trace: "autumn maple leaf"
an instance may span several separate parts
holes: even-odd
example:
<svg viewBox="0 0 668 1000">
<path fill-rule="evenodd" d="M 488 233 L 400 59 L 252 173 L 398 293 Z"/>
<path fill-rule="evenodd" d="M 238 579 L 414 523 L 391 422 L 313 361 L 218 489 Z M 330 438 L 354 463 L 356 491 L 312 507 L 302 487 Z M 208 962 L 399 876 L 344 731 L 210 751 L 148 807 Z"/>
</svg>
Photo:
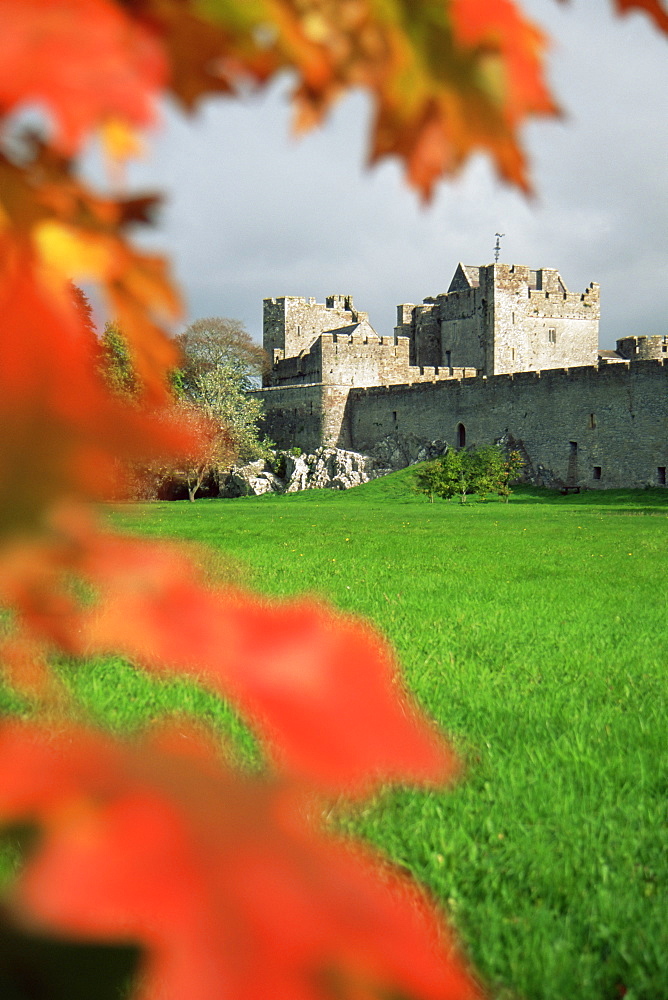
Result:
<svg viewBox="0 0 668 1000">
<path fill-rule="evenodd" d="M 456 760 L 401 687 L 392 650 L 371 627 L 307 598 L 278 604 L 231 587 L 209 587 L 183 553 L 163 544 L 99 532 L 92 520 L 73 510 L 55 522 L 56 540 L 17 545 L 0 568 L 0 599 L 13 610 L 28 639 L 73 655 L 86 656 L 115 652 L 158 674 L 185 673 L 237 705 L 264 737 L 279 768 L 334 792 L 361 794 L 374 784 L 391 780 L 441 782 L 456 772 Z M 77 577 L 97 599 L 80 604 L 70 583 Z"/>
<path fill-rule="evenodd" d="M 635 10 L 644 11 L 653 20 L 656 27 L 666 33 L 668 33 L 668 11 L 663 0 L 614 0 L 615 6 L 617 10 L 620 14 L 627 14 Z"/>
<path fill-rule="evenodd" d="M 2 0 L 3 31 L 0 35 L 0 111 L 7 115 L 28 105 L 38 105 L 50 114 L 54 131 L 51 143 L 65 154 L 73 154 L 89 134 L 111 120 L 121 120 L 133 126 L 144 127 L 154 121 L 156 98 L 168 78 L 168 65 L 163 51 L 153 34 L 131 17 L 123 5 L 107 0 Z"/>
<path fill-rule="evenodd" d="M 221 765 L 215 747 L 200 733 L 180 726 L 136 743 L 123 743 L 94 731 L 66 725 L 51 733 L 34 724 L 5 722 L 0 728 L 0 822 L 31 822 L 41 831 L 38 844 L 13 891 L 12 910 L 25 926 L 83 937 L 139 942 L 147 954 L 138 994 L 145 1000 L 218 1000 L 222 995 L 232 1000 L 316 1000 L 343 995 L 377 998 L 391 990 L 421 1000 L 479 1000 L 481 993 L 431 906 L 412 884 L 387 870 L 383 873 L 365 852 L 355 851 L 317 832 L 306 817 L 313 810 L 291 790 L 261 781 L 239 781 Z"/>
</svg>

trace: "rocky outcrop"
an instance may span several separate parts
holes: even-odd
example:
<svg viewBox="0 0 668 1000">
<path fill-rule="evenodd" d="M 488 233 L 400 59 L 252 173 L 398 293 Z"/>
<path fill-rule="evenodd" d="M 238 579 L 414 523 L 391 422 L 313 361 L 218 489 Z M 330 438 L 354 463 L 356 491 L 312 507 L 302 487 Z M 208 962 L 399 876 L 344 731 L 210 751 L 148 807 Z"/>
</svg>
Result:
<svg viewBox="0 0 668 1000">
<path fill-rule="evenodd" d="M 295 492 L 300 490 L 328 488 L 335 489 L 348 489 L 370 480 L 377 474 L 373 459 L 355 452 L 322 447 L 313 454 L 299 457 L 286 455 L 286 483 L 285 492 Z"/>
<path fill-rule="evenodd" d="M 278 452 L 267 460 L 259 460 L 241 467 L 236 467 L 220 477 L 220 497 L 231 498 L 269 493 L 290 493 L 312 489 L 348 489 L 416 462 L 429 460 L 442 454 L 448 449 L 443 441 L 426 442 L 407 436 L 393 436 L 380 441 L 370 456 L 340 449 L 322 447 L 311 455 L 296 455 L 290 452 Z"/>
<path fill-rule="evenodd" d="M 220 479 L 220 496 L 230 498 L 252 495 L 261 495 L 268 492 L 289 493 L 311 489 L 347 489 L 365 482 L 378 474 L 374 460 L 366 456 L 338 449 L 319 448 L 313 455 L 294 455 L 283 451 L 266 461 L 260 460 L 241 467 L 234 468 Z"/>
<path fill-rule="evenodd" d="M 219 495 L 230 498 L 235 498 L 253 495 L 261 495 L 271 492 L 284 492 L 284 484 L 274 473 L 263 458 L 241 467 L 235 467 L 221 478 Z"/>
<path fill-rule="evenodd" d="M 446 453 L 448 447 L 446 442 L 441 440 L 427 441 L 411 434 L 396 434 L 386 436 L 375 445 L 370 454 L 378 468 L 382 467 L 389 471 L 395 471 L 415 463 L 425 461 L 430 461 Z"/>
</svg>

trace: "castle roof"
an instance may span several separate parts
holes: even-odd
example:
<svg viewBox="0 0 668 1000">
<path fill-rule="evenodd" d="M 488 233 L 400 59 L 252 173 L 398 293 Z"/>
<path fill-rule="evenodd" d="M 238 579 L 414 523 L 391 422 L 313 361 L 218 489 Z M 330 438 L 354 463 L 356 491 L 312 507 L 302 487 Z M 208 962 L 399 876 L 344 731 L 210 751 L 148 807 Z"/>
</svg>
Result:
<svg viewBox="0 0 668 1000">
<path fill-rule="evenodd" d="M 598 349 L 598 356 L 601 361 L 610 362 L 621 362 L 627 360 L 622 355 L 615 351 L 603 349 Z"/>
<path fill-rule="evenodd" d="M 355 323 L 343 327 L 327 330 L 327 333 L 332 333 L 344 335 L 351 335 L 356 332 L 359 328 L 361 324 L 359 323 Z"/>
<path fill-rule="evenodd" d="M 449 288 L 448 293 L 469 288 L 479 287 L 480 271 L 479 266 L 465 265 L 460 262 L 457 267 Z"/>
<path fill-rule="evenodd" d="M 359 331 L 359 333 L 363 331 L 365 335 L 372 334 L 377 336 L 376 332 L 366 318 L 358 322 L 341 327 L 327 330 L 326 334 L 334 334 L 344 336 L 351 336 Z"/>
</svg>

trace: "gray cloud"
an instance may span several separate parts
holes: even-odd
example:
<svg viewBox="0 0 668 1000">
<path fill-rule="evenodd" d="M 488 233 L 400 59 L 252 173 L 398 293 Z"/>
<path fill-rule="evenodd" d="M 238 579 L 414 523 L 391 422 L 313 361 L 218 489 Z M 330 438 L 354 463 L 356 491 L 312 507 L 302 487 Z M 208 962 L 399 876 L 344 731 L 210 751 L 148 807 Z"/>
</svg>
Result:
<svg viewBox="0 0 668 1000">
<path fill-rule="evenodd" d="M 558 4 L 550 0 L 525 0 L 525 6 L 554 38 L 549 77 L 566 113 L 565 121 L 533 123 L 524 131 L 538 196 L 533 203 L 497 182 L 487 161 L 476 157 L 456 182 L 441 185 L 432 205 L 425 210 L 404 184 L 399 166 L 393 162 L 365 172 L 369 103 L 360 93 L 342 102 L 324 128 L 297 141 L 290 136 L 289 78 L 280 79 L 267 94 L 239 102 L 209 100 L 194 119 L 186 120 L 171 108 L 165 108 L 163 129 L 155 138 L 152 158 L 131 170 L 132 186 L 164 188 L 169 198 L 161 225 L 147 243 L 168 249 L 188 298 L 190 315 L 222 314 L 242 319 L 256 336 L 260 337 L 262 297 L 285 294 L 324 296 L 339 291 L 352 294 L 381 334 L 394 326 L 396 304 L 444 291 L 458 260 L 481 265 L 492 260 L 495 231 L 505 232 L 502 260 L 535 266 L 558 266 L 571 290 L 583 290 L 592 279 L 602 283 L 602 346 L 608 346 L 625 333 L 666 333 L 664 294 L 668 256 L 668 201 L 666 197 L 668 66 L 665 42 L 640 15 L 616 20 L 606 4 Z"/>
</svg>

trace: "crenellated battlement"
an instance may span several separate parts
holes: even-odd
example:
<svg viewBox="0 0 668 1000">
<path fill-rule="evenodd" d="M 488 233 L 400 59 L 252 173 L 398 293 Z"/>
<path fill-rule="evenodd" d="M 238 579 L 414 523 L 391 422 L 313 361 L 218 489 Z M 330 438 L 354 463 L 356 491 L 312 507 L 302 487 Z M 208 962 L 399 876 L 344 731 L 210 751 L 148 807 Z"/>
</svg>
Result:
<svg viewBox="0 0 668 1000">
<path fill-rule="evenodd" d="M 623 358 L 631 360 L 638 359 L 667 361 L 668 357 L 668 335 L 656 335 L 654 336 L 631 336 L 618 340 L 616 345 L 618 354 Z"/>
<path fill-rule="evenodd" d="M 366 452 L 388 435 L 406 434 L 425 440 L 443 440 L 458 447 L 511 439 L 519 443 L 531 464 L 530 478 L 549 485 L 602 486 L 665 484 L 668 465 L 668 336 L 629 336 L 617 342 L 617 352 L 598 352 L 600 286 L 593 282 L 581 293 L 570 292 L 558 270 L 496 263 L 479 267 L 459 264 L 447 292 L 425 298 L 421 304 L 399 304 L 394 335 L 379 335 L 348 295 L 329 295 L 323 303 L 301 297 L 269 298 L 264 301 L 264 344 L 274 362 L 258 395 L 266 406 L 265 430 L 279 445 L 312 448 L 324 443 Z"/>
</svg>

